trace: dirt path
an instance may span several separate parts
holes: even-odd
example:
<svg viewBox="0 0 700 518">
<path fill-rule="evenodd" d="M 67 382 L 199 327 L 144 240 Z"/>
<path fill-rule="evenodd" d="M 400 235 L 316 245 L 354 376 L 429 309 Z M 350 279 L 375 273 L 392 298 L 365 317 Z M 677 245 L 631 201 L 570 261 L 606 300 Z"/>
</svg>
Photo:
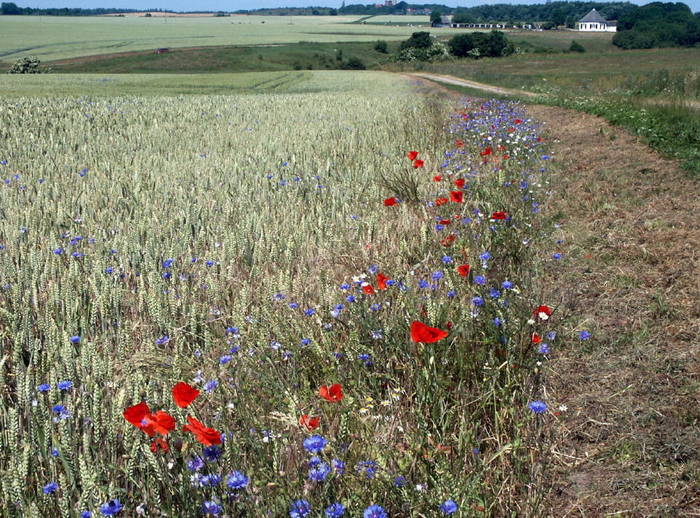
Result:
<svg viewBox="0 0 700 518">
<path fill-rule="evenodd" d="M 560 213 L 566 248 L 563 263 L 545 282 L 551 287 L 550 302 L 563 301 L 557 313 L 568 316 L 572 334 L 584 329 L 592 333 L 591 340 L 562 343 L 553 349 L 548 365 L 547 400 L 553 410 L 565 404 L 567 410 L 551 414 L 553 434 L 546 483 L 550 491 L 547 500 L 548 517 L 681 517 L 700 516 L 700 185 L 687 177 L 672 160 L 665 160 L 633 136 L 597 117 L 556 107 L 533 105 L 527 107 L 532 117 L 544 123 L 554 159 L 552 213 Z M 422 80 L 446 95 L 457 95 L 445 87 Z"/>
<path fill-rule="evenodd" d="M 700 392 L 698 388 L 700 372 L 700 200 L 698 183 L 688 179 L 673 162 L 662 158 L 629 134 L 596 117 L 554 107 L 530 106 L 530 114 L 548 125 L 558 168 L 552 180 L 555 207 L 562 215 L 568 250 L 566 267 L 548 282 L 557 289 L 578 328 L 592 330 L 591 341 L 567 344 L 554 354 L 549 364 L 549 396 L 555 406 L 566 405 L 569 409 L 557 419 L 552 457 L 554 461 L 550 505 L 552 516 L 700 516 Z"/>
<path fill-rule="evenodd" d="M 459 78 L 452 76 L 429 73 L 425 73 L 415 72 L 417 73 L 405 74 L 409 77 L 427 79 L 431 81 L 476 89 L 493 94 L 521 96 L 535 98 L 537 94 L 527 91 L 510 89 Z"/>
</svg>

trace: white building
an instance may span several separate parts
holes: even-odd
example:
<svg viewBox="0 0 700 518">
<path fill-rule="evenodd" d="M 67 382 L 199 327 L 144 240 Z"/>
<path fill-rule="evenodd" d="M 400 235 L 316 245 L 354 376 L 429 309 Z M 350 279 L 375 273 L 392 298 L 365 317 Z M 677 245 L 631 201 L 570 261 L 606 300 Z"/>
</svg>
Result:
<svg viewBox="0 0 700 518">
<path fill-rule="evenodd" d="M 595 32 L 617 32 L 617 21 L 606 21 L 594 8 L 592 10 L 576 23 L 576 28 L 578 31 Z"/>
</svg>

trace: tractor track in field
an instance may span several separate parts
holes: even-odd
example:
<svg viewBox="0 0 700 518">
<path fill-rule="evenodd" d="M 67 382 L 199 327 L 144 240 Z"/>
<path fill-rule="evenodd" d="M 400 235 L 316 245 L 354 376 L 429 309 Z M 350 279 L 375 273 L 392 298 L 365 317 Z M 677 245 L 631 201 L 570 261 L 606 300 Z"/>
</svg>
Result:
<svg viewBox="0 0 700 518">
<path fill-rule="evenodd" d="M 545 366 L 551 437 L 542 480 L 534 481 L 547 487 L 544 516 L 559 517 L 681 517 L 700 516 L 700 231 L 700 198 L 697 180 L 690 179 L 673 160 L 663 158 L 630 133 L 598 117 L 566 109 L 532 104 L 525 107 L 531 116 L 544 124 L 554 159 L 550 179 L 553 193 L 550 210 L 559 215 L 565 239 L 565 253 L 560 268 L 542 280 L 550 287 L 549 301 L 562 301 L 558 313 L 573 315 L 568 324 L 573 335 L 584 329 L 592 332 L 591 340 L 557 344 Z M 423 86 L 459 98 L 458 93 L 422 78 Z M 475 84 L 463 85 L 500 94 L 504 89 Z"/>
</svg>

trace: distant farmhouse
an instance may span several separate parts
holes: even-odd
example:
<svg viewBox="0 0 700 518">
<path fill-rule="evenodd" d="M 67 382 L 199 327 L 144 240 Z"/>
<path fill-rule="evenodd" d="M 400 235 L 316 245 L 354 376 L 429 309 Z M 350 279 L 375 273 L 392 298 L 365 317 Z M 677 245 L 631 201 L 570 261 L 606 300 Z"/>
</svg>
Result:
<svg viewBox="0 0 700 518">
<path fill-rule="evenodd" d="M 593 9 L 576 23 L 576 28 L 578 31 L 593 32 L 617 32 L 617 21 L 607 21 L 594 9 Z"/>
<path fill-rule="evenodd" d="M 501 29 L 506 28 L 506 23 L 459 23 L 453 22 L 453 15 L 442 15 L 439 23 L 433 23 L 432 26 L 435 27 L 468 28 L 491 29 Z"/>
</svg>

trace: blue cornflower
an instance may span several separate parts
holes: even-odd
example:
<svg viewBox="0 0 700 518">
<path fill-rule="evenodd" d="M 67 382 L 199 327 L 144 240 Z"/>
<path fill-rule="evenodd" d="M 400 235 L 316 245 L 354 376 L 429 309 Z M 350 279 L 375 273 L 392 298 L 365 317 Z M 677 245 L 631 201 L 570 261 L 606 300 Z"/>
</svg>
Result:
<svg viewBox="0 0 700 518">
<path fill-rule="evenodd" d="M 59 248 L 54 249 L 53 252 L 56 255 L 60 255 L 64 253 L 64 249 L 59 247 Z"/>
<path fill-rule="evenodd" d="M 556 260 L 560 260 L 562 256 L 562 254 L 557 252 L 557 253 L 552 254 L 552 258 Z"/>
<path fill-rule="evenodd" d="M 478 307 L 480 307 L 484 305 L 485 303 L 484 299 L 481 297 L 477 296 L 472 299 L 472 304 Z"/>
<path fill-rule="evenodd" d="M 276 293 L 273 297 L 275 300 L 280 301 L 285 299 L 286 297 L 286 295 L 282 293 Z"/>
<path fill-rule="evenodd" d="M 211 487 L 218 486 L 221 482 L 222 479 L 220 475 L 216 474 L 203 475 L 199 480 L 199 483 L 204 487 Z"/>
<path fill-rule="evenodd" d="M 364 510 L 363 514 L 363 518 L 388 518 L 388 515 L 382 507 L 378 505 L 371 505 Z"/>
<path fill-rule="evenodd" d="M 221 456 L 223 452 L 219 446 L 214 445 L 203 448 L 203 454 L 207 461 L 214 462 L 218 460 Z"/>
<path fill-rule="evenodd" d="M 376 265 L 370 265 L 368 268 L 368 272 L 373 275 L 375 275 L 378 271 L 378 266 Z"/>
<path fill-rule="evenodd" d="M 432 279 L 436 281 L 441 279 L 444 277 L 444 273 L 441 271 L 437 271 L 432 274 Z"/>
<path fill-rule="evenodd" d="M 307 517 L 310 513 L 312 508 L 308 501 L 300 499 L 293 502 L 290 508 L 289 513 L 290 518 L 303 518 Z"/>
<path fill-rule="evenodd" d="M 169 268 L 173 265 L 174 261 L 174 259 L 172 258 L 168 258 L 162 262 L 162 267 L 165 268 Z"/>
<path fill-rule="evenodd" d="M 239 490 L 244 488 L 248 486 L 249 482 L 249 478 L 243 473 L 239 471 L 233 471 L 228 477 L 226 483 L 229 488 L 235 490 Z"/>
<path fill-rule="evenodd" d="M 37 391 L 42 393 L 46 393 L 47 392 L 51 389 L 51 385 L 47 383 L 45 383 L 38 386 L 37 387 Z"/>
<path fill-rule="evenodd" d="M 503 281 L 502 286 L 504 290 L 511 290 L 513 287 L 514 286 L 512 282 L 505 280 L 507 281 Z"/>
<path fill-rule="evenodd" d="M 317 465 L 313 467 L 309 470 L 309 479 L 318 482 L 324 481 L 326 477 L 330 474 L 331 470 L 330 466 L 326 463 L 322 462 Z"/>
<path fill-rule="evenodd" d="M 362 461 L 357 464 L 356 469 L 359 472 L 363 472 L 368 479 L 372 479 L 375 475 L 378 468 L 377 463 L 371 460 Z"/>
<path fill-rule="evenodd" d="M 309 459 L 308 464 L 311 468 L 315 467 L 322 463 L 324 461 L 318 456 L 314 455 Z"/>
<path fill-rule="evenodd" d="M 226 334 L 230 334 L 236 336 L 234 335 L 239 335 L 239 331 L 240 331 L 238 327 L 230 326 L 225 329 Z"/>
<path fill-rule="evenodd" d="M 340 285 L 340 289 L 344 291 L 346 291 L 352 287 L 347 283 L 344 283 Z"/>
<path fill-rule="evenodd" d="M 344 505 L 340 503 L 334 503 L 325 509 L 325 515 L 329 518 L 341 518 L 344 514 L 346 509 Z"/>
<path fill-rule="evenodd" d="M 155 342 L 156 345 L 164 345 L 168 343 L 170 339 L 168 335 L 162 335 L 161 337 L 156 339 Z"/>
<path fill-rule="evenodd" d="M 77 336 L 72 336 L 68 339 L 71 343 L 76 344 L 80 343 L 81 339 L 81 337 L 76 335 Z"/>
<path fill-rule="evenodd" d="M 482 275 L 479 275 L 474 278 L 474 283 L 480 285 L 485 285 L 487 281 L 486 282 L 486 278 Z"/>
<path fill-rule="evenodd" d="M 299 306 L 299 304 L 295 302 L 291 302 L 288 304 L 289 308 L 294 310 L 298 308 Z"/>
<path fill-rule="evenodd" d="M 85 510 L 80 513 L 80 518 L 92 518 L 92 512 L 88 510 Z"/>
<path fill-rule="evenodd" d="M 169 272 L 166 272 L 162 273 L 161 277 L 166 280 L 170 280 L 168 279 L 172 278 L 172 273 L 168 271 Z"/>
<path fill-rule="evenodd" d="M 549 345 L 546 343 L 541 343 L 538 348 L 538 353 L 541 354 L 545 355 L 549 353 L 550 351 Z"/>
<path fill-rule="evenodd" d="M 331 462 L 332 467 L 338 475 L 342 475 L 345 473 L 346 465 L 345 467 L 345 462 L 339 459 L 333 459 Z"/>
<path fill-rule="evenodd" d="M 316 313 L 315 309 L 311 308 L 306 308 L 308 309 L 304 310 L 304 314 L 307 316 L 312 316 Z"/>
<path fill-rule="evenodd" d="M 349 295 L 346 297 L 346 301 L 349 303 L 352 303 L 356 302 L 356 299 L 354 295 Z"/>
<path fill-rule="evenodd" d="M 304 338 L 300 341 L 300 345 L 302 346 L 306 346 L 310 344 L 311 343 L 311 339 L 309 338 Z"/>
<path fill-rule="evenodd" d="M 444 264 L 450 264 L 454 261 L 453 260 L 450 256 L 445 255 L 447 256 L 443 256 L 442 259 L 441 259 Z"/>
<path fill-rule="evenodd" d="M 43 488 L 43 493 L 49 495 L 47 494 L 52 494 L 56 492 L 59 488 L 58 483 L 57 483 L 53 481 L 46 484 Z"/>
<path fill-rule="evenodd" d="M 449 290 L 446 295 L 447 295 L 448 298 L 454 298 L 457 294 L 458 293 L 454 290 Z"/>
<path fill-rule="evenodd" d="M 485 262 L 486 261 L 490 260 L 492 257 L 492 256 L 489 251 L 485 251 L 479 256 L 481 260 Z"/>
<path fill-rule="evenodd" d="M 557 335 L 556 331 L 549 331 L 546 335 L 547 339 L 551 341 L 553 341 L 555 340 Z"/>
<path fill-rule="evenodd" d="M 547 411 L 547 404 L 541 401 L 537 400 L 529 403 L 528 406 L 535 414 L 541 414 Z"/>
<path fill-rule="evenodd" d="M 585 341 L 591 338 L 591 333 L 585 330 L 584 330 L 580 332 L 579 335 L 580 340 Z"/>
<path fill-rule="evenodd" d="M 408 483 L 407 479 L 403 476 L 399 475 L 401 476 L 397 476 L 394 480 L 394 484 L 396 488 L 401 488 L 405 487 Z"/>
<path fill-rule="evenodd" d="M 427 288 L 431 285 L 430 284 L 427 280 L 423 279 L 421 279 L 420 281 L 419 279 L 418 286 L 420 288 Z"/>
<path fill-rule="evenodd" d="M 57 414 L 57 417 L 55 419 L 61 420 L 69 418 L 71 415 L 69 410 L 63 405 L 54 405 L 52 408 L 53 413 Z"/>
<path fill-rule="evenodd" d="M 71 256 L 77 259 L 78 258 L 84 257 L 85 254 L 76 251 L 72 253 Z"/>
<path fill-rule="evenodd" d="M 205 384 L 203 388 L 204 388 L 205 392 L 209 393 L 216 389 L 219 385 L 218 381 L 214 380 L 210 380 Z"/>
<path fill-rule="evenodd" d="M 187 466 L 189 470 L 194 472 L 198 471 L 205 466 L 204 461 L 201 457 L 196 456 L 198 457 L 193 457 L 189 462 L 188 460 Z"/>
<path fill-rule="evenodd" d="M 208 267 L 211 267 L 215 265 L 216 264 L 215 261 L 211 260 L 207 260 L 206 262 L 206 266 Z"/>
<path fill-rule="evenodd" d="M 114 499 L 105 503 L 100 507 L 100 511 L 103 516 L 114 516 L 122 510 L 123 506 L 118 499 Z"/>
<path fill-rule="evenodd" d="M 441 512 L 446 515 L 450 515 L 458 511 L 458 505 L 451 499 L 449 499 L 447 500 L 441 504 L 440 509 Z"/>
<path fill-rule="evenodd" d="M 50 452 L 51 456 L 54 457 L 58 457 L 60 456 L 60 452 L 59 452 L 58 448 L 53 447 Z"/>
<path fill-rule="evenodd" d="M 328 442 L 325 438 L 319 435 L 314 435 L 307 438 L 303 441 L 303 445 L 306 450 L 311 453 L 318 453 L 323 451 Z"/>
<path fill-rule="evenodd" d="M 63 381 L 59 381 L 57 384 L 57 388 L 62 391 L 65 391 L 70 390 L 73 386 L 73 382 L 69 380 L 65 380 Z"/>
<path fill-rule="evenodd" d="M 375 303 L 370 306 L 370 308 L 371 310 L 377 312 L 375 311 L 379 311 L 382 309 L 382 305 L 379 303 Z"/>
<path fill-rule="evenodd" d="M 440 224 L 436 224 L 435 226 L 435 230 L 438 231 L 438 232 L 443 230 L 444 229 L 444 225 Z"/>
<path fill-rule="evenodd" d="M 496 299 L 500 297 L 501 296 L 501 292 L 497 289 L 495 288 L 491 288 L 489 292 L 489 296 L 492 298 Z"/>
<path fill-rule="evenodd" d="M 105 268 L 104 271 L 105 274 L 112 274 L 114 269 L 113 268 L 112 266 L 109 266 Z"/>
<path fill-rule="evenodd" d="M 214 500 L 205 501 L 202 506 L 202 510 L 204 514 L 217 516 L 220 515 L 223 510 L 221 506 Z"/>
<path fill-rule="evenodd" d="M 231 361 L 232 360 L 232 356 L 230 355 L 222 355 L 219 360 L 220 365 L 225 365 Z"/>
<path fill-rule="evenodd" d="M 493 324 L 497 327 L 500 327 L 502 324 L 502 320 L 498 317 L 497 317 L 492 320 Z"/>
</svg>

